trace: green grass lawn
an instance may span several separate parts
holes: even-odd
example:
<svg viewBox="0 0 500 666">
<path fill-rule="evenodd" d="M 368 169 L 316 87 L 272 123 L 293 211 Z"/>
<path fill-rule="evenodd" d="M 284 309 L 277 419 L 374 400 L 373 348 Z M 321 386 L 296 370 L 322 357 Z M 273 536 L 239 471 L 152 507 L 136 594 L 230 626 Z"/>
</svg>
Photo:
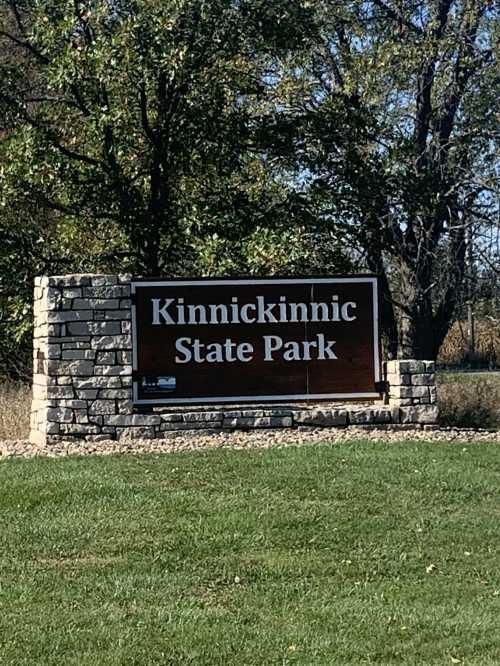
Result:
<svg viewBox="0 0 500 666">
<path fill-rule="evenodd" d="M 0 665 L 80 666 L 170 664 L 250 665 L 469 664 L 498 666 L 500 662 L 500 473 L 500 446 L 493 444 L 422 443 L 380 444 L 361 443 L 255 451 L 216 451 L 141 457 L 11 460 L 0 463 Z"/>
</svg>

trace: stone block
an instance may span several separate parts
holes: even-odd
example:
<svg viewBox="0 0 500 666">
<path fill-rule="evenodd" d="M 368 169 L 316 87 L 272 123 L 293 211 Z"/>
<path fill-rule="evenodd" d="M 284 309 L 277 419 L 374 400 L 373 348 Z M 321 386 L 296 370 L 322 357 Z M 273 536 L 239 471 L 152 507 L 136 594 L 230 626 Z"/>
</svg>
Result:
<svg viewBox="0 0 500 666">
<path fill-rule="evenodd" d="M 43 426 L 43 431 L 47 434 L 57 435 L 60 431 L 60 426 L 58 422 L 46 422 Z"/>
<path fill-rule="evenodd" d="M 189 412 L 183 413 L 183 421 L 187 423 L 197 422 L 212 421 L 217 421 L 222 419 L 222 411 L 208 411 L 206 412 Z"/>
<path fill-rule="evenodd" d="M 411 383 L 411 375 L 407 373 L 402 374 L 387 374 L 386 379 L 390 386 L 409 386 Z"/>
<path fill-rule="evenodd" d="M 433 424 L 438 422 L 439 412 L 437 406 L 425 405 L 421 406 L 407 407 L 401 409 L 401 423 L 405 424 L 409 423 L 424 424 Z"/>
<path fill-rule="evenodd" d="M 400 422 L 401 415 L 400 414 L 400 407 L 398 406 L 396 407 L 391 408 L 390 413 L 391 411 L 391 422 L 395 424 L 399 424 Z"/>
<path fill-rule="evenodd" d="M 128 350 L 132 347 L 130 335 L 114 335 L 110 336 L 94 336 L 91 342 L 92 348 L 100 350 L 119 349 L 124 350 L 124 349 Z"/>
<path fill-rule="evenodd" d="M 115 352 L 111 351 L 104 352 L 97 352 L 96 360 L 96 364 L 101 365 L 113 365 L 116 361 L 116 357 Z"/>
<path fill-rule="evenodd" d="M 76 390 L 76 392 L 77 398 L 85 400 L 92 400 L 97 398 L 98 393 L 98 389 L 82 389 L 80 390 Z"/>
<path fill-rule="evenodd" d="M 183 422 L 177 422 L 163 423 L 160 428 L 161 432 L 189 431 L 196 430 L 220 430 L 222 427 L 222 420 L 216 420 L 214 421 L 202 421 L 185 423 Z"/>
<path fill-rule="evenodd" d="M 424 361 L 425 368 L 425 372 L 428 373 L 435 373 L 435 362 L 433 361 Z"/>
<path fill-rule="evenodd" d="M 57 359 L 61 358 L 61 345 L 59 344 L 48 344 L 46 347 L 46 357 L 50 359 Z"/>
<path fill-rule="evenodd" d="M 121 388 L 122 384 L 119 377 L 95 377 L 81 378 L 75 377 L 73 380 L 73 386 L 77 389 L 87 389 L 110 388 Z"/>
<path fill-rule="evenodd" d="M 223 414 L 224 418 L 234 418 L 243 417 L 247 418 L 264 417 L 280 417 L 287 416 L 291 417 L 294 412 L 290 409 L 271 408 L 267 409 L 245 409 L 224 411 Z"/>
<path fill-rule="evenodd" d="M 113 365 L 96 365 L 95 368 L 95 376 L 124 376 L 132 374 L 132 370 L 131 366 Z"/>
<path fill-rule="evenodd" d="M 128 400 L 131 398 L 131 393 L 130 389 L 120 388 L 116 389 L 101 389 L 99 392 L 99 398 L 105 399 L 109 399 Z"/>
<path fill-rule="evenodd" d="M 117 403 L 117 410 L 119 414 L 129 414 L 132 412 L 133 408 L 133 404 L 131 400 L 129 399 L 125 399 L 127 400 L 118 400 Z"/>
<path fill-rule="evenodd" d="M 92 287 L 96 287 L 111 286 L 116 285 L 118 281 L 118 277 L 115 275 L 96 275 L 91 277 L 91 283 Z"/>
<path fill-rule="evenodd" d="M 118 309 L 119 303 L 119 299 L 91 299 L 84 298 L 80 299 L 75 299 L 73 303 L 73 310 L 102 310 L 109 309 L 114 310 Z"/>
<path fill-rule="evenodd" d="M 132 352 L 128 351 L 119 351 L 118 353 L 117 351 L 118 363 L 119 363 L 123 365 L 131 365 L 132 363 Z"/>
<path fill-rule="evenodd" d="M 60 423 L 71 423 L 73 420 L 73 412 L 71 409 L 62 407 L 52 407 L 47 409 L 47 420 Z"/>
<path fill-rule="evenodd" d="M 82 288 L 80 287 L 63 287 L 63 297 L 66 299 L 73 299 L 82 297 Z"/>
<path fill-rule="evenodd" d="M 87 403 L 85 400 L 75 399 L 58 399 L 54 404 L 54 406 L 59 406 L 68 408 L 73 409 L 87 409 Z"/>
<path fill-rule="evenodd" d="M 82 409 L 84 410 L 75 410 L 75 419 L 76 423 L 81 424 L 85 424 L 89 423 L 89 419 L 87 409 Z"/>
<path fill-rule="evenodd" d="M 95 351 L 88 349 L 75 349 L 71 350 L 62 350 L 62 360 L 94 360 L 95 356 Z"/>
<path fill-rule="evenodd" d="M 62 310 L 60 311 L 49 311 L 47 316 L 49 324 L 59 324 L 71 322 L 86 321 L 91 321 L 93 318 L 93 314 L 91 310 L 72 310 L 70 311 Z M 79 336 L 79 333 L 75 334 Z"/>
<path fill-rule="evenodd" d="M 83 436 L 88 435 L 95 435 L 100 434 L 101 430 L 99 426 L 95 425 L 87 424 L 81 424 L 76 423 L 72 424 L 61 424 L 60 428 L 61 434 L 67 434 Z"/>
<path fill-rule="evenodd" d="M 430 386 L 429 389 L 429 401 L 432 405 L 433 404 L 437 402 L 437 387 L 435 386 Z"/>
<path fill-rule="evenodd" d="M 73 382 L 73 381 L 72 377 L 62 376 L 58 376 L 57 379 L 57 384 L 61 386 L 71 386 Z"/>
<path fill-rule="evenodd" d="M 412 360 L 400 360 L 400 372 L 403 373 L 417 374 L 418 373 L 424 373 L 426 370 L 424 361 L 416 360 L 410 359 Z"/>
<path fill-rule="evenodd" d="M 106 414 L 116 414 L 116 404 L 114 400 L 103 400 L 99 399 L 92 402 L 89 408 L 88 413 L 93 415 Z"/>
<path fill-rule="evenodd" d="M 51 377 L 45 374 L 39 373 L 34 373 L 33 378 L 33 384 L 41 386 L 54 386 L 58 383 L 56 377 Z"/>
<path fill-rule="evenodd" d="M 162 414 L 160 415 L 162 422 L 168 423 L 181 422 L 182 420 L 182 414 L 169 413 L 167 414 Z"/>
<path fill-rule="evenodd" d="M 92 361 L 85 360 L 67 361 L 50 361 L 45 362 L 47 374 L 52 375 L 90 376 L 93 374 L 94 364 Z"/>
<path fill-rule="evenodd" d="M 126 285 L 114 285 L 112 286 L 88 287 L 84 288 L 83 292 L 84 298 L 97 299 L 113 299 L 126 298 L 130 296 L 130 287 Z"/>
<path fill-rule="evenodd" d="M 42 310 L 55 310 L 59 308 L 62 304 L 62 295 L 59 289 L 52 288 L 48 288 L 45 297 L 42 302 Z"/>
<path fill-rule="evenodd" d="M 47 278 L 47 282 L 48 286 L 57 287 L 84 286 L 90 286 L 90 274 L 73 274 L 71 275 L 55 276 L 51 276 Z"/>
<path fill-rule="evenodd" d="M 72 399 L 74 396 L 74 391 L 71 385 L 66 386 L 56 386 L 50 387 L 47 391 L 47 395 L 52 399 Z"/>
<path fill-rule="evenodd" d="M 121 323 L 121 329 L 122 333 L 126 334 L 130 334 L 131 332 L 131 321 L 126 320 L 122 320 Z"/>
<path fill-rule="evenodd" d="M 225 416 L 223 420 L 223 428 L 267 428 L 288 427 L 292 427 L 293 423 L 292 417 L 280 417 L 276 416 L 270 417 L 244 417 L 228 418 Z"/>
<path fill-rule="evenodd" d="M 131 320 L 131 310 L 114 310 L 104 311 L 104 319 L 109 320 Z"/>
<path fill-rule="evenodd" d="M 390 360 L 385 363 L 385 370 L 387 374 L 400 374 L 400 361 L 398 360 Z"/>
<path fill-rule="evenodd" d="M 294 413 L 293 418 L 295 423 L 303 425 L 326 426 L 343 426 L 347 424 L 347 410 L 332 410 L 312 409 L 310 410 L 305 410 Z"/>
<path fill-rule="evenodd" d="M 410 386 L 406 387 L 398 386 L 390 386 L 390 396 L 392 399 L 405 398 L 421 398 L 428 399 L 429 391 L 428 386 Z"/>
<path fill-rule="evenodd" d="M 81 336 L 65 337 L 60 339 L 61 345 L 63 350 L 70 349 L 90 349 L 90 335 L 86 336 Z"/>
<path fill-rule="evenodd" d="M 154 439 L 156 436 L 155 431 L 153 427 L 141 426 L 143 427 L 125 428 L 116 428 L 116 433 L 117 439 L 121 441 L 123 440 Z"/>
<path fill-rule="evenodd" d="M 161 417 L 157 414 L 123 414 L 121 415 L 105 416 L 105 424 L 119 427 L 136 426 L 150 426 L 159 425 L 161 422 Z"/>
<path fill-rule="evenodd" d="M 354 409 L 349 411 L 349 423 L 353 425 L 379 424 L 386 423 L 390 423 L 392 419 L 390 409 L 377 409 L 363 408 L 361 409 Z"/>
<path fill-rule="evenodd" d="M 435 373 L 425 373 L 423 374 L 418 374 L 412 375 L 412 385 L 417 386 L 435 386 Z"/>
<path fill-rule="evenodd" d="M 47 442 L 47 434 L 37 429 L 31 429 L 29 435 L 29 441 L 34 444 L 38 446 L 45 446 Z"/>
<path fill-rule="evenodd" d="M 66 326 L 70 335 L 92 335 L 112 336 L 121 334 L 121 329 L 120 322 L 116 322 L 112 321 L 108 322 L 91 321 L 84 323 L 70 323 Z"/>
</svg>

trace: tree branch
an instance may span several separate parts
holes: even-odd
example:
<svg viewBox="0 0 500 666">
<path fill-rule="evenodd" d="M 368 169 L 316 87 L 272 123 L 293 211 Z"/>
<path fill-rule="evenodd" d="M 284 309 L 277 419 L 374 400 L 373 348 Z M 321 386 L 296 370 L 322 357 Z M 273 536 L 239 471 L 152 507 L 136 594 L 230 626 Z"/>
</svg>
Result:
<svg viewBox="0 0 500 666">
<path fill-rule="evenodd" d="M 411 21 L 407 19 L 400 13 L 388 5 L 382 0 L 372 0 L 373 4 L 383 11 L 389 17 L 396 21 L 401 25 L 403 25 L 409 29 L 420 35 L 424 34 L 423 33 L 422 29 Z"/>
<path fill-rule="evenodd" d="M 10 40 L 20 47 L 25 49 L 34 55 L 38 60 L 44 64 L 49 64 L 49 59 L 37 50 L 30 42 L 26 40 L 24 41 L 5 31 L 1 30 L 0 33 L 0 37 L 4 37 Z"/>
<path fill-rule="evenodd" d="M 151 127 L 148 116 L 147 105 L 147 101 L 146 88 L 143 80 L 140 85 L 140 91 L 139 89 L 140 99 L 140 106 L 142 126 L 146 136 L 153 144 L 155 141 L 155 135 Z"/>
</svg>

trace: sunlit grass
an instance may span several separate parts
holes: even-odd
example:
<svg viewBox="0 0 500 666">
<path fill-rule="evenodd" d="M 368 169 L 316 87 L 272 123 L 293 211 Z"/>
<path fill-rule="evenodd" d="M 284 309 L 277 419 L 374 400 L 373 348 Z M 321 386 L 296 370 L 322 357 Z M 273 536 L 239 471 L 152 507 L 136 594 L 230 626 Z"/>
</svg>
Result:
<svg viewBox="0 0 500 666">
<path fill-rule="evenodd" d="M 499 613 L 500 573 L 498 550 L 500 449 L 496 444 L 359 443 L 302 447 L 256 451 L 216 451 L 141 457 L 11 460 L 0 463 L 0 663 L 4 666 L 191 664 L 301 664 L 306 665 L 411 664 L 416 666 L 458 663 L 494 666 L 500 653 Z"/>
</svg>

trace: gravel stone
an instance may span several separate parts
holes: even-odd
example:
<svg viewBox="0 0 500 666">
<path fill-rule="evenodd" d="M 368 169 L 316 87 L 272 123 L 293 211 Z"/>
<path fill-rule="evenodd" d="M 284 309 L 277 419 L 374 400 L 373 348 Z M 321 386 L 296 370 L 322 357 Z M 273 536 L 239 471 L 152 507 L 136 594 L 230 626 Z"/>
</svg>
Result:
<svg viewBox="0 0 500 666">
<path fill-rule="evenodd" d="M 151 439 L 140 439 L 142 428 L 138 428 L 134 435 L 137 439 L 122 439 L 116 441 L 101 435 L 95 435 L 94 442 L 68 438 L 63 436 L 59 442 L 49 445 L 33 444 L 26 440 L 0 440 L 0 461 L 13 457 L 52 457 L 129 454 L 138 455 L 152 453 L 169 453 L 196 450 L 205 450 L 222 448 L 239 450 L 246 449 L 262 449 L 319 443 L 330 445 L 350 441 L 362 440 L 391 442 L 410 441 L 424 441 L 437 442 L 452 441 L 459 445 L 472 443 L 479 445 L 484 442 L 500 443 L 500 431 L 474 430 L 451 428 L 426 429 L 418 428 L 411 424 L 405 424 L 400 426 L 392 425 L 369 430 L 362 427 L 330 428 L 318 428 L 302 426 L 300 430 L 291 430 L 225 431 L 210 433 L 195 431 L 165 432 L 163 438 Z M 73 424 L 75 429 L 86 427 L 82 424 Z"/>
</svg>

